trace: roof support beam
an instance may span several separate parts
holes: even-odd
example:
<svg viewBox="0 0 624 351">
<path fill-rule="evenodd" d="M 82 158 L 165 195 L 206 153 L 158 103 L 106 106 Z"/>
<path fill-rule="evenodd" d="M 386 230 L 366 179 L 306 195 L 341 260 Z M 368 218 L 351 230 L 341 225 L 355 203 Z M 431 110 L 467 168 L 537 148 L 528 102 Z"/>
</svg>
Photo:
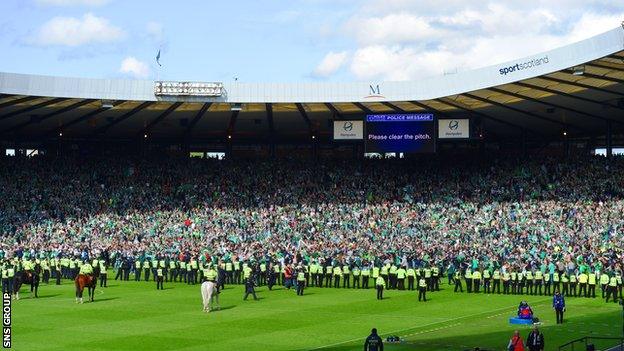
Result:
<svg viewBox="0 0 624 351">
<path fill-rule="evenodd" d="M 61 102 L 67 99 L 63 98 L 56 98 L 54 99 L 47 100 L 45 101 L 25 108 L 20 110 L 14 111 L 5 115 L 1 116 L 0 115 L 0 120 L 8 119 L 8 118 L 20 115 L 21 114 L 27 113 L 38 109 Z"/>
<path fill-rule="evenodd" d="M 565 80 L 548 76 L 541 76 L 537 78 L 544 80 L 563 84 L 572 86 L 579 87 L 592 90 L 624 97 L 624 94 L 622 93 L 606 89 L 600 87 L 596 87 L 586 84 L 578 82 L 570 81 Z"/>
<path fill-rule="evenodd" d="M 227 131 L 226 132 L 229 139 L 232 135 L 234 131 L 235 126 L 237 119 L 238 113 L 239 115 L 240 110 L 233 110 L 231 115 Z"/>
<path fill-rule="evenodd" d="M 615 83 L 624 83 L 624 80 L 622 80 L 615 78 L 606 76 L 598 75 L 586 72 L 581 76 L 584 77 L 591 78 L 605 81 Z M 569 74 L 575 77 L 579 77 L 573 74 L 573 70 L 569 69 L 561 71 L 560 72 Z"/>
<path fill-rule="evenodd" d="M 23 103 L 34 100 L 34 99 L 38 99 L 39 97 L 32 96 L 28 96 L 26 97 L 20 98 L 5 102 L 0 104 L 0 110 L 4 108 L 18 104 Z"/>
<path fill-rule="evenodd" d="M 363 111 L 364 113 L 369 114 L 373 114 L 374 112 L 364 105 L 362 103 L 358 102 L 354 102 L 353 104 L 355 105 Z"/>
<path fill-rule="evenodd" d="M 265 104 L 266 108 L 267 117 L 267 121 L 269 128 L 269 134 L 270 142 L 273 143 L 274 141 L 275 130 L 274 127 L 273 112 L 272 103 L 267 103 Z"/>
<path fill-rule="evenodd" d="M 516 82 L 512 84 L 518 85 L 529 88 L 539 90 L 546 92 L 563 96 L 573 99 L 575 99 L 590 103 L 596 104 L 602 106 L 606 106 L 610 107 L 624 110 L 624 108 L 616 106 L 611 104 L 598 101 L 580 96 L 578 96 L 563 92 L 556 90 L 527 83 L 523 82 Z"/>
<path fill-rule="evenodd" d="M 621 72 L 624 71 L 622 68 L 613 67 L 608 65 L 603 64 L 595 61 L 592 61 L 594 62 L 584 64 L 585 66 L 594 67 L 610 70 L 617 71 Z"/>
<path fill-rule="evenodd" d="M 324 104 L 332 113 L 332 119 L 336 120 L 336 119 L 341 117 L 341 114 L 335 106 L 332 105 L 334 104 L 328 103 L 324 103 Z"/>
<path fill-rule="evenodd" d="M 56 134 L 60 133 L 64 129 L 89 119 L 105 111 L 110 110 L 107 108 L 100 107 L 100 108 L 90 112 L 63 125 L 50 130 L 43 134 L 42 133 L 42 137 L 48 137 L 54 134 Z"/>
<path fill-rule="evenodd" d="M 73 104 L 52 112 L 45 115 L 41 116 L 35 121 L 30 120 L 22 123 L 20 123 L 7 129 L 2 131 L 2 133 L 14 132 L 27 126 L 32 124 L 39 123 L 45 120 L 50 118 L 67 112 L 78 108 L 85 105 L 93 102 L 94 100 L 90 99 L 86 99 L 77 102 Z"/>
<path fill-rule="evenodd" d="M 624 62 L 624 56 L 621 56 L 613 54 L 611 55 L 606 56 L 606 57 L 614 59 L 621 60 L 623 64 Z"/>
<path fill-rule="evenodd" d="M 146 135 L 151 131 L 153 127 L 159 123 L 170 114 L 174 111 L 181 105 L 184 103 L 182 102 L 175 102 L 166 110 L 148 124 L 141 132 L 137 133 L 137 137 L 145 136 Z"/>
<path fill-rule="evenodd" d="M 426 112 L 431 111 L 438 115 L 442 116 L 449 119 L 453 118 L 452 116 L 442 111 L 441 111 L 417 101 L 411 101 L 409 102 L 421 108 L 425 109 Z M 480 128 L 482 131 L 482 126 L 481 119 L 484 118 L 489 119 L 487 116 L 485 117 L 482 115 L 477 114 L 479 117 L 475 119 L 477 125 L 481 127 Z M 490 131 L 489 133 L 495 137 L 497 137 L 496 133 L 494 133 Z"/>
<path fill-rule="evenodd" d="M 399 107 L 388 102 L 380 102 L 384 105 L 392 109 L 396 112 L 403 113 L 408 113 L 405 110 Z"/>
<path fill-rule="evenodd" d="M 114 120 L 108 124 L 97 129 L 91 134 L 94 136 L 105 133 L 109 129 L 115 125 L 129 118 L 140 111 L 151 105 L 156 102 L 151 101 L 147 101 L 142 103 L 138 106 Z"/>
<path fill-rule="evenodd" d="M 305 110 L 305 109 L 301 103 L 297 103 L 295 104 L 299 112 L 306 123 L 307 126 L 310 134 L 314 134 L 315 131 L 314 130 L 310 119 Z"/>
<path fill-rule="evenodd" d="M 517 113 L 525 115 L 541 120 L 564 127 L 566 127 L 569 125 L 567 123 L 557 120 L 538 115 L 538 114 L 527 111 L 494 101 L 484 98 L 468 93 L 462 94 L 469 97 L 472 99 L 490 104 L 499 107 L 513 111 Z M 573 127 L 579 130 L 583 130 L 583 128 L 574 126 Z"/>
<path fill-rule="evenodd" d="M 464 106 L 456 102 L 452 101 L 448 98 L 441 98 L 435 100 L 442 103 L 448 105 L 453 106 L 462 110 L 482 117 L 483 118 L 494 121 L 521 131 L 525 129 L 524 127 L 486 114 L 481 112 L 479 112 Z M 536 130 L 532 130 L 532 132 L 541 136 L 545 136 L 541 132 Z"/>
<path fill-rule="evenodd" d="M 210 103 L 204 103 L 198 112 L 191 121 L 187 127 L 183 134 L 183 138 L 186 139 L 191 135 L 193 129 L 197 123 L 201 120 L 212 104 L 212 103 L 208 102 Z"/>
<path fill-rule="evenodd" d="M 492 91 L 493 91 L 510 96 L 538 103 L 552 107 L 557 108 L 575 113 L 597 119 L 605 121 L 611 120 L 617 123 L 624 123 L 624 122 L 619 121 L 595 115 L 582 111 L 565 106 L 548 102 L 541 100 L 536 99 L 520 94 L 511 92 L 498 88 L 491 87 L 493 88 L 487 88 Z"/>
<path fill-rule="evenodd" d="M 427 111 L 431 111 L 437 114 L 447 118 L 453 118 L 450 115 L 442 111 L 438 110 L 423 103 L 418 101 L 410 101 L 410 103 L 411 103 L 426 110 Z"/>
</svg>

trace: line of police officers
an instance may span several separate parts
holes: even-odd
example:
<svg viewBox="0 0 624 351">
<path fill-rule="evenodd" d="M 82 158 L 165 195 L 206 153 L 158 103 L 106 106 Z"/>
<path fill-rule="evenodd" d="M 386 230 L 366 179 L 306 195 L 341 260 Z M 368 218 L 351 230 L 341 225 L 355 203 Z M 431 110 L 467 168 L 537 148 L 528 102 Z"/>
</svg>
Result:
<svg viewBox="0 0 624 351">
<path fill-rule="evenodd" d="M 50 279 L 54 279 L 57 286 L 61 284 L 61 279 L 69 279 L 74 280 L 78 274 L 92 273 L 95 266 L 99 270 L 100 287 L 107 287 L 107 273 L 108 265 L 105 259 L 93 259 L 92 261 L 82 260 L 76 257 L 62 258 L 50 258 L 46 257 L 34 258 L 24 257 L 18 258 L 16 257 L 11 259 L 3 258 L 0 262 L 0 267 L 2 286 L 2 292 L 12 294 L 16 276 L 21 272 L 25 272 L 38 273 L 37 279 L 41 279 L 43 283 L 49 284 Z"/>
<path fill-rule="evenodd" d="M 552 273 L 548 273 L 541 270 L 513 270 L 509 271 L 489 268 L 472 270 L 468 268 L 463 271 L 455 270 L 453 282 L 455 286 L 454 291 L 463 292 L 462 277 L 463 276 L 467 293 L 492 293 L 501 294 L 501 285 L 503 294 L 552 295 L 555 291 L 559 291 L 566 296 L 596 298 L 596 285 L 600 285 L 602 296 L 608 303 L 610 298 L 617 303 L 618 296 L 622 297 L 622 275 L 620 271 L 601 272 L 596 270 L 579 272 L 556 271 Z"/>
<path fill-rule="evenodd" d="M 204 280 L 215 281 L 221 289 L 226 284 L 240 284 L 251 278 L 257 285 L 268 285 L 270 289 L 275 285 L 284 285 L 288 287 L 296 287 L 298 295 L 302 295 L 305 286 L 369 289 L 371 278 L 377 290 L 382 289 L 415 290 L 416 283 L 424 295 L 420 297 L 425 300 L 424 292 L 439 290 L 440 268 L 436 266 L 417 268 L 389 263 L 375 265 L 365 262 L 358 264 L 317 259 L 305 264 L 281 264 L 264 260 L 254 261 L 223 260 L 213 264 L 193 258 L 185 260 L 161 257 L 140 260 L 120 259 L 115 279 L 129 280 L 130 272 L 134 273 L 135 280 L 150 281 L 150 274 L 157 285 L 157 289 L 163 289 L 163 282 L 183 282 L 189 284 L 197 284 Z M 622 296 L 622 275 L 620 271 L 601 272 L 597 271 L 576 272 L 556 271 L 550 274 L 541 270 L 516 270 L 496 269 L 491 268 L 456 270 L 453 275 L 454 291 L 463 292 L 464 283 L 468 293 L 526 294 L 533 295 L 551 295 L 558 290 L 566 296 L 596 297 L 596 286 L 600 285 L 603 299 L 615 301 Z M 85 265 L 100 268 L 100 287 L 106 287 L 108 262 L 101 258 L 87 262 L 76 257 L 46 258 L 4 258 L 1 262 L 3 292 L 12 291 L 13 279 L 18 271 L 33 271 L 35 266 L 40 265 L 43 283 L 49 283 L 50 278 L 56 279 L 56 284 L 60 284 L 61 278 L 74 279 Z"/>
</svg>

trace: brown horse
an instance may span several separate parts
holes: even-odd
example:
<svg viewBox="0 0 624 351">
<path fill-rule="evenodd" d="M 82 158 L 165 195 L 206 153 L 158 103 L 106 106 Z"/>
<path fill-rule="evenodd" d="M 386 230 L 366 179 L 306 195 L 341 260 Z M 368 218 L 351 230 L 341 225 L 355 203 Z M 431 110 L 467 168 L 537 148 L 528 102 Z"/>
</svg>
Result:
<svg viewBox="0 0 624 351">
<path fill-rule="evenodd" d="M 76 277 L 75 281 L 76 293 L 76 303 L 83 303 L 83 293 L 85 286 L 88 291 L 88 297 L 91 302 L 95 301 L 94 300 L 94 296 L 97 282 L 99 274 L 99 269 L 97 266 L 93 271 L 93 275 L 88 275 L 80 274 Z"/>
<path fill-rule="evenodd" d="M 38 289 L 40 281 L 41 272 L 41 268 L 40 264 L 36 264 L 33 268 L 33 270 L 21 270 L 16 272 L 14 280 L 13 287 L 14 299 L 19 300 L 19 292 L 23 284 L 27 284 L 30 285 L 30 295 L 32 296 L 33 292 L 36 298 L 38 298 Z"/>
</svg>

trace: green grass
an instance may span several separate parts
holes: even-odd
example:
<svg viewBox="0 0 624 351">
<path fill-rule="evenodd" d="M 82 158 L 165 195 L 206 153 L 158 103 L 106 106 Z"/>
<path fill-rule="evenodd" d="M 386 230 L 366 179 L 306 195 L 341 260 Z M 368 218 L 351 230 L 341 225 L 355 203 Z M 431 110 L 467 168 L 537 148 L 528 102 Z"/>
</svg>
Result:
<svg viewBox="0 0 624 351">
<path fill-rule="evenodd" d="M 97 290 L 95 303 L 75 304 L 73 283 L 64 280 L 61 286 L 41 284 L 39 299 L 29 299 L 26 289 L 22 289 L 22 299 L 13 303 L 13 350 L 230 350 L 308 350 L 323 347 L 327 350 L 361 350 L 363 341 L 372 327 L 377 327 L 382 335 L 394 334 L 405 338 L 405 343 L 387 346 L 387 350 L 462 350 L 476 346 L 503 351 L 511 334 L 517 327 L 526 338 L 528 327 L 510 326 L 507 322 L 521 299 L 527 299 L 542 322 L 548 350 L 556 350 L 557 346 L 576 338 L 589 335 L 621 336 L 621 306 L 612 303 L 606 304 L 600 299 L 569 298 L 565 325 L 555 325 L 549 297 L 455 294 L 444 284 L 441 292 L 429 293 L 430 302 L 418 303 L 416 291 L 386 291 L 384 301 L 376 301 L 374 290 L 307 288 L 303 297 L 296 296 L 294 292 L 282 289 L 270 291 L 264 286 L 257 289 L 260 301 L 242 301 L 243 290 L 241 286 L 229 286 L 221 294 L 221 310 L 207 314 L 202 311 L 199 285 L 191 286 L 180 283 L 165 283 L 165 291 L 157 291 L 153 282 L 109 282 L 109 287 Z"/>
</svg>

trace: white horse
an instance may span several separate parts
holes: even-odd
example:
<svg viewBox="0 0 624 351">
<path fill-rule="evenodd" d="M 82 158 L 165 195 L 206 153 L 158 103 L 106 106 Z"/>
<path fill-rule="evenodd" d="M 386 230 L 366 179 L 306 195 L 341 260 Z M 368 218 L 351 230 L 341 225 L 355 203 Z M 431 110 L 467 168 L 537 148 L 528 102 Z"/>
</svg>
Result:
<svg viewBox="0 0 624 351">
<path fill-rule="evenodd" d="M 210 312 L 211 306 L 213 302 L 213 299 L 216 299 L 216 308 L 218 309 L 220 308 L 219 303 L 219 297 L 217 291 L 217 286 L 215 282 L 206 281 L 201 284 L 201 291 L 203 303 L 203 308 L 204 312 Z"/>
</svg>

